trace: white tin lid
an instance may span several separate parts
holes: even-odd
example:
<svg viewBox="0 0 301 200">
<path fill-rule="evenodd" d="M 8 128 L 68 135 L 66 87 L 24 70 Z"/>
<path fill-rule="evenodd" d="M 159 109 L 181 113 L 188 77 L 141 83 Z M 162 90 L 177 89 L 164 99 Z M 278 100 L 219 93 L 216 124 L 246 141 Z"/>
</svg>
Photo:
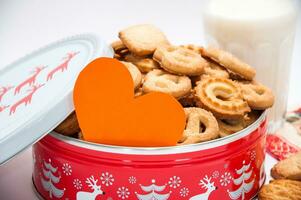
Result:
<svg viewBox="0 0 301 200">
<path fill-rule="evenodd" d="M 51 44 L 28 55 L 9 65 L 0 71 L 0 164 L 4 163 L 17 154 L 41 138 L 52 130 L 70 114 L 74 110 L 72 93 L 75 81 L 80 71 L 91 61 L 97 57 L 113 57 L 113 50 L 103 40 L 94 35 L 88 34 L 67 38 Z"/>
</svg>

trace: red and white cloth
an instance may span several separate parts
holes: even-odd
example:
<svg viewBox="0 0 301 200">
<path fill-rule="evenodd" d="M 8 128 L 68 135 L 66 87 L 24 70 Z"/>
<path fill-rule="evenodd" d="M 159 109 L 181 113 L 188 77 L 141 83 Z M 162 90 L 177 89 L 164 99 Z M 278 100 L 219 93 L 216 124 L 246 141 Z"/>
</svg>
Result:
<svg viewBox="0 0 301 200">
<path fill-rule="evenodd" d="M 297 109 L 297 110 L 290 112 L 287 113 L 284 126 L 277 132 L 274 134 L 268 134 L 267 139 L 267 151 L 270 155 L 278 160 L 282 160 L 295 153 L 301 150 L 301 108 Z"/>
</svg>

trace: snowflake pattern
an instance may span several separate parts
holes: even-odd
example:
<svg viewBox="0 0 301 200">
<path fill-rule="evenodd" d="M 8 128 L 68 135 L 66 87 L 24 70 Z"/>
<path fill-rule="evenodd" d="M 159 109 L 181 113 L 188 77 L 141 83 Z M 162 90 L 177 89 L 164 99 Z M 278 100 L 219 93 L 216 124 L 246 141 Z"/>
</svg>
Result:
<svg viewBox="0 0 301 200">
<path fill-rule="evenodd" d="M 114 179 L 113 175 L 107 172 L 105 172 L 103 173 L 102 174 L 100 178 L 102 183 L 103 184 L 107 186 L 109 186 L 113 185 Z"/>
<path fill-rule="evenodd" d="M 135 184 L 137 180 L 136 181 L 136 177 L 132 176 L 131 177 L 130 176 L 128 180 L 130 184 Z"/>
<path fill-rule="evenodd" d="M 78 179 L 74 179 L 73 181 L 73 185 L 77 190 L 81 190 L 82 188 L 82 182 Z"/>
<path fill-rule="evenodd" d="M 212 176 L 215 180 L 216 179 L 219 177 L 219 172 L 218 171 L 214 171 L 212 174 Z"/>
<path fill-rule="evenodd" d="M 256 159 L 256 153 L 253 149 L 253 151 L 251 151 L 250 156 L 250 160 L 253 161 Z"/>
<path fill-rule="evenodd" d="M 62 167 L 63 172 L 66 176 L 70 176 L 72 174 L 72 170 L 71 165 L 67 164 L 69 163 L 64 163 Z"/>
<path fill-rule="evenodd" d="M 129 198 L 130 193 L 128 188 L 124 187 L 119 187 L 117 191 L 117 193 L 118 197 L 122 199 L 126 199 Z"/>
<path fill-rule="evenodd" d="M 180 193 L 181 198 L 182 197 L 186 197 L 189 193 L 189 189 L 185 187 L 183 188 L 181 188 Z"/>
<path fill-rule="evenodd" d="M 168 182 L 169 186 L 175 189 L 175 188 L 179 187 L 182 181 L 181 181 L 180 177 L 174 176 L 170 178 Z"/>
<path fill-rule="evenodd" d="M 221 175 L 221 177 L 220 182 L 221 186 L 228 186 L 226 185 L 230 184 L 231 180 L 233 179 L 230 173 L 229 172 L 225 172 L 225 173 Z"/>
</svg>

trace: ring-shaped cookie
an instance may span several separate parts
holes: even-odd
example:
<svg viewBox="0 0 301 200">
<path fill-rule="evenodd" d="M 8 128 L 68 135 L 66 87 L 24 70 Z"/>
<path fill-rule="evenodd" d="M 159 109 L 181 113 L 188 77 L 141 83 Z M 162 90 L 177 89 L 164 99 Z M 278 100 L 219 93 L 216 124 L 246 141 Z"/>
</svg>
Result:
<svg viewBox="0 0 301 200">
<path fill-rule="evenodd" d="M 169 47 L 165 47 L 157 49 L 154 54 L 154 59 L 155 59 L 161 63 L 161 67 L 165 69 L 167 71 L 174 74 L 183 75 L 190 75 L 188 76 L 198 75 L 202 74 L 204 70 L 204 67 L 207 67 L 208 65 L 207 61 L 201 57 L 202 56 L 192 50 L 187 49 L 182 47 L 170 46 Z"/>
<path fill-rule="evenodd" d="M 184 108 L 184 109 L 186 116 L 186 127 L 184 131 L 182 139 L 178 142 L 181 145 L 198 143 L 215 139 L 219 136 L 218 127 L 217 121 L 213 114 L 203 109 L 194 107 L 190 107 L 192 108 Z M 205 128 L 200 128 L 203 126 Z"/>
<path fill-rule="evenodd" d="M 247 103 L 243 98 L 242 93 L 239 86 L 235 82 L 228 79 L 212 77 L 205 77 L 200 80 L 195 88 L 195 93 L 197 101 L 197 105 L 206 109 L 212 112 L 216 117 L 223 119 L 235 119 L 242 118 L 246 113 L 250 112 L 250 108 Z"/>
<path fill-rule="evenodd" d="M 143 93 L 156 92 L 161 92 L 169 94 L 175 97 L 176 98 L 180 98 L 187 95 L 190 92 L 191 88 L 191 82 L 189 78 L 185 76 L 181 76 L 169 74 L 162 70 L 156 69 L 147 74 L 145 77 L 142 89 L 143 89 Z"/>
<path fill-rule="evenodd" d="M 273 106 L 274 101 L 274 96 L 271 90 L 272 89 L 270 89 L 263 85 L 258 83 L 247 83 L 249 84 L 240 83 L 240 85 L 242 89 L 243 97 L 247 102 L 250 107 L 255 110 L 263 110 Z"/>
</svg>

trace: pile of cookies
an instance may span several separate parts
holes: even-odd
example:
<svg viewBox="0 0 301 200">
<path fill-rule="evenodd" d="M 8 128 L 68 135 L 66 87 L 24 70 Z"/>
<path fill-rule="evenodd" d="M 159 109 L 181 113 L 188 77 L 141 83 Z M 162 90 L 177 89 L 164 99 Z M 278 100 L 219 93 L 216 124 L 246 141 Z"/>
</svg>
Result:
<svg viewBox="0 0 301 200">
<path fill-rule="evenodd" d="M 300 152 L 286 159 L 281 161 L 274 166 L 271 171 L 271 176 L 276 180 L 272 180 L 268 185 L 263 186 L 259 193 L 259 199 L 262 200 L 301 200 L 301 152 Z"/>
<path fill-rule="evenodd" d="M 245 128 L 254 122 L 260 115 L 262 111 L 272 106 L 274 101 L 274 97 L 270 89 L 254 80 L 256 73 L 254 69 L 231 54 L 220 49 L 210 47 L 206 48 L 195 45 L 188 45 L 176 46 L 171 44 L 163 33 L 156 27 L 152 25 L 135 25 L 127 28 L 119 32 L 119 40 L 111 44 L 115 53 L 114 57 L 122 62 L 128 69 L 133 79 L 135 90 L 135 96 L 139 96 L 151 92 L 163 92 L 171 95 L 177 99 L 183 106 L 187 117 L 186 127 L 182 137 L 178 143 L 180 145 L 204 142 L 218 138 L 228 136 Z M 56 129 L 57 132 L 64 134 L 64 131 Z M 75 131 L 71 131 L 73 135 Z"/>
</svg>

